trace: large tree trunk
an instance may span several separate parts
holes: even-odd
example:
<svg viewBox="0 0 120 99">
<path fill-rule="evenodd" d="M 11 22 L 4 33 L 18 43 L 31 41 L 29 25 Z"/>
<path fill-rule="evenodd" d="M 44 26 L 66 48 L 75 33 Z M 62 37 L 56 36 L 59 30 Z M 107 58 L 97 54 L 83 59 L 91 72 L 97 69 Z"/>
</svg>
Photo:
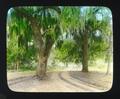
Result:
<svg viewBox="0 0 120 99">
<path fill-rule="evenodd" d="M 39 49 L 38 56 L 38 64 L 36 72 L 37 76 L 41 79 L 43 79 L 46 75 L 47 67 L 47 63 L 50 53 L 53 43 L 55 43 L 50 39 L 52 38 L 48 38 L 47 40 L 46 38 L 46 41 L 42 43 L 42 46 L 41 44 Z"/>
<path fill-rule="evenodd" d="M 36 69 L 36 75 L 41 79 L 45 77 L 46 73 L 47 59 L 49 57 L 45 57 L 48 55 L 43 55 L 46 53 L 45 50 L 46 52 L 45 48 L 45 44 L 42 37 L 41 28 L 39 25 L 38 23 L 37 25 L 37 22 L 33 20 L 31 22 L 32 29 L 33 28 L 34 33 L 33 37 L 34 35 L 34 42 L 37 50 L 38 56 L 38 65 Z"/>
<path fill-rule="evenodd" d="M 36 72 L 37 76 L 41 79 L 43 79 L 46 75 L 47 63 L 48 57 L 46 56 L 42 56 L 40 55 L 39 57 L 38 64 Z"/>
<path fill-rule="evenodd" d="M 88 72 L 88 33 L 86 31 L 83 36 L 83 55 L 82 64 L 83 66 L 82 71 L 84 72 Z"/>
<path fill-rule="evenodd" d="M 43 79 L 46 75 L 47 67 L 47 63 L 50 53 L 51 47 L 52 49 L 52 44 L 48 43 L 50 44 L 48 46 L 50 47 L 46 47 L 45 50 L 43 48 L 39 53 L 38 60 L 38 64 L 36 72 L 37 76 L 41 79 Z"/>
</svg>

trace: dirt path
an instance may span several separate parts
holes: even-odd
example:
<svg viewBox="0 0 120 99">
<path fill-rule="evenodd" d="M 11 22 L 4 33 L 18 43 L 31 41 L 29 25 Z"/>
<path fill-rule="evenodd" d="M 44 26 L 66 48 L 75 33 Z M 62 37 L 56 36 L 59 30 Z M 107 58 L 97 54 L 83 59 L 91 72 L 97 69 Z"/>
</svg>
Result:
<svg viewBox="0 0 120 99">
<path fill-rule="evenodd" d="M 83 73 L 79 71 L 70 71 L 68 72 L 49 72 L 47 73 L 47 77 L 43 80 L 39 80 L 36 76 L 32 75 L 34 74 L 33 72 L 28 74 L 27 73 L 25 77 L 23 73 L 8 73 L 8 85 L 11 90 L 19 92 L 101 92 L 106 91 L 110 89 L 112 85 L 112 75 L 105 75 L 102 73 L 93 72 L 89 73 Z"/>
</svg>

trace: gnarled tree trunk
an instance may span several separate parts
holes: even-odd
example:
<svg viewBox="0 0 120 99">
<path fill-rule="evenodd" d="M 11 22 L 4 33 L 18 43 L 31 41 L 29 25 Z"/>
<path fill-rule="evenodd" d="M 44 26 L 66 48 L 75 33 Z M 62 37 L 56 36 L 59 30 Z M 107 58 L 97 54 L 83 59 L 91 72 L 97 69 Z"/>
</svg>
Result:
<svg viewBox="0 0 120 99">
<path fill-rule="evenodd" d="M 37 76 L 41 79 L 43 79 L 46 75 L 47 67 L 47 63 L 50 53 L 51 47 L 52 49 L 52 44 L 49 44 L 49 47 L 45 47 L 49 49 L 45 49 L 44 51 L 44 49 L 39 52 L 38 60 L 38 64 L 36 72 Z"/>
<path fill-rule="evenodd" d="M 42 79 L 43 78 L 46 76 L 46 72 L 47 64 L 48 57 L 46 56 L 39 55 L 41 56 L 39 56 L 38 65 L 36 71 L 37 76 Z"/>
<path fill-rule="evenodd" d="M 53 41 L 51 37 L 52 36 L 48 36 L 44 38 L 43 39 L 42 34 L 43 34 L 40 27 L 37 23 L 38 22 L 32 21 L 32 27 L 34 31 L 34 39 L 36 46 L 36 47 L 38 50 L 38 65 L 36 71 L 36 75 L 41 79 L 42 79 L 46 76 L 47 62 L 50 52 L 51 49 L 54 42 Z"/>
<path fill-rule="evenodd" d="M 41 79 L 43 79 L 46 75 L 47 67 L 47 63 L 50 53 L 52 46 L 54 42 L 52 41 L 51 37 L 46 38 L 42 43 L 41 43 L 39 39 L 38 40 L 39 43 L 37 43 L 38 45 L 36 46 L 40 47 L 38 49 L 38 65 L 36 69 L 36 75 Z"/>
</svg>

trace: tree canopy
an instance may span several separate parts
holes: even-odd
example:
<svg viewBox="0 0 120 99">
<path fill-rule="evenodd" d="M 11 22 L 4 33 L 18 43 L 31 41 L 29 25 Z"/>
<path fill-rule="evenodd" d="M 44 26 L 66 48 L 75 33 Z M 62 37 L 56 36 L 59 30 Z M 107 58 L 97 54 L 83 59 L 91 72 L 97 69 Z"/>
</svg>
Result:
<svg viewBox="0 0 120 99">
<path fill-rule="evenodd" d="M 10 9 L 8 14 L 7 21 L 7 39 L 8 37 L 7 43 L 8 41 L 7 50 L 7 61 L 9 65 L 14 64 L 12 65 L 18 64 L 15 66 L 19 67 L 20 63 L 21 63 L 26 60 L 30 61 L 33 60 L 37 60 L 38 62 L 37 71 L 37 75 L 41 78 L 45 75 L 47 66 L 47 61 L 49 57 L 51 50 L 52 46 L 55 45 L 56 54 L 56 58 L 63 62 L 69 62 L 69 61 L 77 63 L 82 62 L 83 66 L 83 71 L 88 71 L 88 61 L 92 60 L 98 57 L 104 56 L 106 52 L 107 49 L 109 49 L 109 37 L 110 37 L 112 33 L 111 26 L 111 19 L 112 21 L 111 13 L 109 9 L 105 7 L 88 7 L 70 6 L 72 7 L 66 6 L 47 6 L 33 7 L 27 6 L 29 7 L 15 7 Z"/>
</svg>

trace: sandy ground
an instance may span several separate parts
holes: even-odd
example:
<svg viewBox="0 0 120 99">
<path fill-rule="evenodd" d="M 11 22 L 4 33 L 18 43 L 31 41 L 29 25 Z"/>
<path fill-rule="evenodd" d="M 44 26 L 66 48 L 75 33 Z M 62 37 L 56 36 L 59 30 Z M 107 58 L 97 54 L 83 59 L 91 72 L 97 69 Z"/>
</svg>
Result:
<svg viewBox="0 0 120 99">
<path fill-rule="evenodd" d="M 47 76 L 44 80 L 39 80 L 34 74 L 36 73 L 32 72 L 27 73 L 19 72 L 9 72 L 7 73 L 8 79 L 8 86 L 10 89 L 10 90 L 18 92 L 104 92 L 110 90 L 112 86 L 112 82 L 113 78 L 111 74 L 107 75 L 103 74 L 105 73 L 93 72 L 85 73 L 78 71 L 63 71 L 59 72 L 49 72 L 48 71 Z"/>
</svg>

